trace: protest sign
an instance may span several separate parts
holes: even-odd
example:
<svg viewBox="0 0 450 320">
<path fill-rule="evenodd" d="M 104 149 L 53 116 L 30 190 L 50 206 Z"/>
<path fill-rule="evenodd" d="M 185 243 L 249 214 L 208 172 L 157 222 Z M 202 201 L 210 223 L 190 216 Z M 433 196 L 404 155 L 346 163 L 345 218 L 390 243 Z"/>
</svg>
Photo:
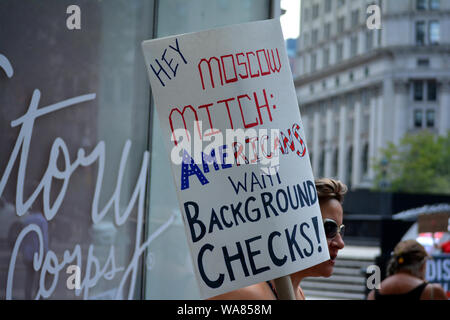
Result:
<svg viewBox="0 0 450 320">
<path fill-rule="evenodd" d="M 205 298 L 214 296 L 259 282 L 281 277 L 317 264 L 329 259 L 329 255 L 303 127 L 279 20 L 268 20 L 232 26 L 206 31 L 146 41 L 142 44 L 156 109 L 161 125 L 164 142 L 168 153 L 193 264 L 201 294 Z"/>
</svg>

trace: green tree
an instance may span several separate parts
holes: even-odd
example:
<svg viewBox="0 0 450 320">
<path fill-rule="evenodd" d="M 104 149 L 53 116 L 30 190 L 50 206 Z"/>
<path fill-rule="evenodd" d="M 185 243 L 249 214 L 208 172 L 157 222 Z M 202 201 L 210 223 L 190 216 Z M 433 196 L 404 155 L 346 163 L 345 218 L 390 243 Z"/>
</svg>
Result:
<svg viewBox="0 0 450 320">
<path fill-rule="evenodd" d="M 423 131 L 416 134 L 406 134 L 397 146 L 390 142 L 386 148 L 381 150 L 381 157 L 375 161 L 374 169 L 375 173 L 374 189 L 396 192 L 423 193 L 450 194 L 450 130 L 446 136 L 437 136 L 427 131 Z"/>
</svg>

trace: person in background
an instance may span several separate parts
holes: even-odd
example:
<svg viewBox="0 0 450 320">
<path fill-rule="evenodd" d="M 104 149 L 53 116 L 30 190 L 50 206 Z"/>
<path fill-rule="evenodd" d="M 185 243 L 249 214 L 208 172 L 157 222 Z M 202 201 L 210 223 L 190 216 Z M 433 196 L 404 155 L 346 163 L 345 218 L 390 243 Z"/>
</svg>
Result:
<svg viewBox="0 0 450 320">
<path fill-rule="evenodd" d="M 326 235 L 330 259 L 322 263 L 301 271 L 291 274 L 290 277 L 297 300 L 304 300 L 305 296 L 300 286 L 300 282 L 307 277 L 328 277 L 332 275 L 338 251 L 344 248 L 343 235 L 344 235 L 343 214 L 343 210 L 342 205 L 346 191 L 347 193 L 347 186 L 340 181 L 328 178 L 322 178 L 315 181 L 324 228 Z M 263 282 L 230 292 L 211 298 L 214 300 L 274 300 L 279 299 L 274 281 L 272 281 Z"/>
<path fill-rule="evenodd" d="M 376 289 L 370 292 L 368 296 L 368 300 L 383 300 L 398 299 L 421 300 L 447 300 L 446 294 L 443 288 L 438 284 L 433 284 L 425 282 L 426 260 L 430 257 L 423 246 L 415 240 L 406 240 L 397 244 L 387 267 L 387 278 L 381 282 L 380 289 Z"/>
</svg>

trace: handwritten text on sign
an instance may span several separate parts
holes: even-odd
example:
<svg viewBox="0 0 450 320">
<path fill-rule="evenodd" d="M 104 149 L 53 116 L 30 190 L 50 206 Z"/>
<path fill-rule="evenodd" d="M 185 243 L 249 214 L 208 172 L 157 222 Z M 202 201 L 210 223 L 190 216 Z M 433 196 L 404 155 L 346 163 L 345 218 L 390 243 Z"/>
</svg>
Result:
<svg viewBox="0 0 450 320">
<path fill-rule="evenodd" d="M 203 297 L 210 297 L 258 282 L 280 277 L 317 264 L 329 258 L 323 228 L 300 115 L 279 21 L 269 20 L 143 42 L 143 48 L 155 103 L 170 161 L 198 283 Z"/>
</svg>

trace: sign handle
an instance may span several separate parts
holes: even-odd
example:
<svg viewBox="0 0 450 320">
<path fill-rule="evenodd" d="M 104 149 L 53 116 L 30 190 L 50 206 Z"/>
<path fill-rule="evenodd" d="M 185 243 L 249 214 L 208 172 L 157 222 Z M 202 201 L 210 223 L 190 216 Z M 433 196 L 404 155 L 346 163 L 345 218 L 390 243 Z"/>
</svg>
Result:
<svg viewBox="0 0 450 320">
<path fill-rule="evenodd" d="M 289 275 L 275 279 L 274 280 L 279 300 L 296 300 L 296 298 L 292 284 L 291 279 Z"/>
</svg>

